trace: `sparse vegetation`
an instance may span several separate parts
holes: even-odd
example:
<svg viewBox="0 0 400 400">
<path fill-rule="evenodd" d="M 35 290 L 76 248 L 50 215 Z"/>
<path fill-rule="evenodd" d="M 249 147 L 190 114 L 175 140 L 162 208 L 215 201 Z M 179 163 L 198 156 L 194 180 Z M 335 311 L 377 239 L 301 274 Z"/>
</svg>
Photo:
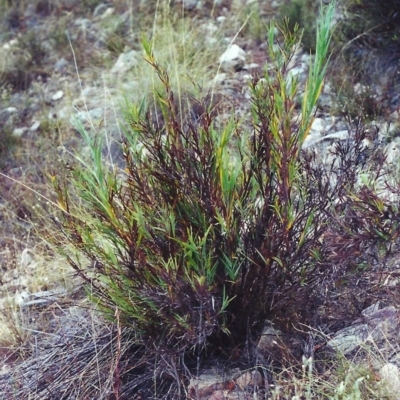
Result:
<svg viewBox="0 0 400 400">
<path fill-rule="evenodd" d="M 4 163 L 6 158 L 10 155 L 10 153 L 15 146 L 20 142 L 18 138 L 17 138 L 12 134 L 11 129 L 10 127 L 5 126 L 2 128 L 0 128 L 0 167 L 1 168 Z"/>
<path fill-rule="evenodd" d="M 335 61 L 332 65 L 332 75 L 337 71 L 346 71 L 336 78 L 337 91 L 342 98 L 349 105 L 353 104 L 355 109 L 361 109 L 360 116 L 366 116 L 371 120 L 382 115 L 387 116 L 398 107 L 398 98 L 397 94 L 399 85 L 398 74 L 398 68 L 395 55 L 399 48 L 398 10 L 400 3 L 396 0 L 383 3 L 378 1 L 370 0 L 343 2 L 342 7 L 343 17 L 339 20 L 336 36 Z M 352 88 L 358 83 L 357 93 L 352 93 Z"/>
</svg>

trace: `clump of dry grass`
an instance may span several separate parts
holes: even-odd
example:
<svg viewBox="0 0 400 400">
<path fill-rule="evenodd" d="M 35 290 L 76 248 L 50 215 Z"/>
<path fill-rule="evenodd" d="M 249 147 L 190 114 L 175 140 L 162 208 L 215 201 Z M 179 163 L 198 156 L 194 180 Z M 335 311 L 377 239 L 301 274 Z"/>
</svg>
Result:
<svg viewBox="0 0 400 400">
<path fill-rule="evenodd" d="M 31 346 L 25 345 L 25 351 L 29 351 L 33 355 L 22 362 L 16 363 L 11 370 L 3 372 L 0 378 L 0 389 L 4 398 L 25 398 L 28 393 L 34 398 L 61 399 L 94 398 L 103 399 L 120 398 L 121 393 L 125 388 L 116 386 L 121 359 L 128 349 L 129 339 L 125 340 L 122 348 L 120 348 L 122 332 L 108 325 L 101 323 L 92 312 L 84 309 L 74 308 L 64 309 L 60 307 L 52 312 L 59 315 L 53 316 L 50 326 L 44 332 L 40 329 L 31 331 Z"/>
</svg>

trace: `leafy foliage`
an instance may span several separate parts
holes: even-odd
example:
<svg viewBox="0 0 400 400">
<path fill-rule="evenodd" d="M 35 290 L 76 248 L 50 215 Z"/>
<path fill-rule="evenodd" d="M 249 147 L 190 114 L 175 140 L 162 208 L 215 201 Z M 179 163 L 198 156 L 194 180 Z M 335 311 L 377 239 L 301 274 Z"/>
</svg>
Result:
<svg viewBox="0 0 400 400">
<path fill-rule="evenodd" d="M 290 61 L 298 46 L 295 36 L 283 29 L 278 39 L 274 23 L 268 30 L 269 53 L 274 68 L 251 82 L 253 129 L 250 133 L 233 118 L 224 123 L 218 116 L 218 108 L 211 93 L 205 100 L 175 97 L 168 74 L 155 60 L 150 42 L 143 41 L 147 61 L 157 74 L 163 89 L 154 91 L 153 106 L 131 104 L 127 112 L 128 127 L 123 144 L 125 170 L 104 164 L 101 138 L 80 130 L 91 152 L 90 162 L 80 158 L 80 164 L 72 167 L 69 186 L 52 177 L 61 213 L 58 225 L 69 245 L 63 247 L 65 256 L 76 271 L 87 283 L 88 292 L 106 316 L 133 331 L 136 342 L 151 354 L 155 363 L 167 363 L 170 377 L 176 375 L 176 368 L 187 375 L 189 369 L 211 355 L 231 358 L 248 350 L 250 355 L 267 319 L 273 320 L 283 330 L 287 331 L 316 318 L 316 306 L 335 276 L 347 273 L 346 249 L 357 248 L 360 261 L 365 247 L 377 237 L 394 237 L 396 229 L 392 229 L 385 223 L 383 203 L 364 187 L 354 191 L 362 158 L 363 131 L 357 133 L 354 144 L 338 145 L 335 150 L 336 159 L 327 169 L 300 151 L 310 130 L 317 102 L 323 83 L 334 7 L 329 5 L 317 25 L 316 53 L 309 69 L 309 76 L 301 104 L 300 116 L 296 116 L 298 81 L 290 72 Z M 347 234 L 337 248 L 333 245 L 344 230 Z M 155 382 L 163 374 L 157 369 Z M 79 203 L 71 196 L 76 192 Z"/>
<path fill-rule="evenodd" d="M 104 166 L 99 138 L 93 138 L 83 129 L 82 133 L 92 152 L 91 165 L 73 170 L 72 181 L 82 201 L 83 210 L 71 210 L 67 191 L 56 185 L 60 204 L 65 211 L 63 229 L 76 249 L 92 262 L 93 275 L 81 266 L 79 256 L 69 261 L 91 284 L 91 291 L 111 317 L 117 307 L 125 324 L 130 324 L 143 336 L 164 346 L 181 350 L 202 350 L 211 344 L 216 347 L 225 341 L 228 350 L 245 342 L 249 331 L 257 332 L 270 312 L 272 303 L 278 292 L 289 285 L 291 291 L 309 283 L 310 271 L 318 265 L 310 255 L 323 228 L 322 215 L 327 203 L 318 203 L 307 175 L 303 174 L 299 159 L 301 146 L 309 131 L 316 102 L 322 86 L 329 35 L 329 25 L 333 10 L 332 6 L 319 28 L 318 55 L 310 69 L 310 75 L 302 107 L 302 118 L 294 132 L 291 125 L 297 92 L 297 80 L 289 77 L 288 65 L 296 41 L 292 35 L 284 32 L 283 44 L 275 51 L 275 27 L 271 25 L 268 36 L 270 50 L 275 66 L 275 73 L 252 81 L 254 131 L 251 136 L 239 131 L 239 124 L 232 119 L 223 127 L 219 127 L 207 104 L 199 104 L 205 111 L 196 121 L 189 117 L 180 121 L 175 110 L 175 102 L 168 75 L 155 60 L 149 43 L 144 43 L 148 62 L 156 71 L 164 87 L 164 93 L 155 92 L 156 104 L 162 115 L 162 124 L 155 123 L 149 112 L 145 114 L 143 105 L 129 109 L 130 130 L 126 135 L 124 150 L 126 167 L 124 176 L 120 180 L 116 171 Z"/>
</svg>

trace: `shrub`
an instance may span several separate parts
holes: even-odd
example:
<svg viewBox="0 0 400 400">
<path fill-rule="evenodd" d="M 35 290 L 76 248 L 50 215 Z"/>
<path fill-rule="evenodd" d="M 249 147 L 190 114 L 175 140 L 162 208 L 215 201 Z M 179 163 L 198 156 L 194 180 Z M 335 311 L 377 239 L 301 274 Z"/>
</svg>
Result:
<svg viewBox="0 0 400 400">
<path fill-rule="evenodd" d="M 164 365 L 165 369 L 155 367 L 153 383 L 164 377 L 188 376 L 208 356 L 231 358 L 235 355 L 252 354 L 253 347 L 267 319 L 274 320 L 281 329 L 289 330 L 315 318 L 316 302 L 322 297 L 321 288 L 337 270 L 331 268 L 330 260 L 344 264 L 329 241 L 321 240 L 326 232 L 335 238 L 335 224 L 346 230 L 348 243 L 360 232 L 356 225 L 335 218 L 331 205 L 335 199 L 344 199 L 357 180 L 357 168 L 363 163 L 360 159 L 362 136 L 358 134 L 352 146 L 335 148 L 338 162 L 326 170 L 301 153 L 301 147 L 310 129 L 325 74 L 331 24 L 334 8 L 331 4 L 317 23 L 316 53 L 311 65 L 299 116 L 294 122 L 298 84 L 287 66 L 297 47 L 295 36 L 282 29 L 280 42 L 273 23 L 268 30 L 269 52 L 274 68 L 251 83 L 253 132 L 249 132 L 232 117 L 225 125 L 218 117 L 213 102 L 191 99 L 186 106 L 183 98 L 175 98 L 167 72 L 156 62 L 150 44 L 144 40 L 146 60 L 157 73 L 164 89 L 154 91 L 155 105 L 147 107 L 145 101 L 127 109 L 128 128 L 123 143 L 125 170 L 106 165 L 102 159 L 102 138 L 80 129 L 91 153 L 90 161 L 80 158 L 80 164 L 73 166 L 66 185 L 52 177 L 61 213 L 57 222 L 63 235 L 60 241 L 68 261 L 87 284 L 88 293 L 107 317 L 132 330 L 135 334 L 135 343 L 143 348 L 156 365 Z M 373 237 L 372 223 L 383 216 L 376 198 L 370 196 L 374 211 L 365 222 L 366 235 L 359 235 L 364 244 Z M 369 196 L 352 197 L 348 207 Z"/>
</svg>

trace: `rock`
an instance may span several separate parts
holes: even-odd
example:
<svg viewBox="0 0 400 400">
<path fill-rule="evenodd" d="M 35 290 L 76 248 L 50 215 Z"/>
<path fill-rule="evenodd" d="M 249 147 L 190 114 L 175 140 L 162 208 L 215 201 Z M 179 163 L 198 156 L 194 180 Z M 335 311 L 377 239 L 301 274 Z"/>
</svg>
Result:
<svg viewBox="0 0 400 400">
<path fill-rule="evenodd" d="M 325 119 L 321 118 L 315 118 L 312 124 L 311 129 L 314 132 L 322 134 L 326 129 L 326 123 Z"/>
<path fill-rule="evenodd" d="M 260 372 L 253 370 L 242 373 L 238 370 L 234 370 L 226 372 L 214 369 L 203 373 L 197 378 L 192 378 L 189 383 L 188 390 L 190 398 L 198 400 L 241 399 L 254 398 L 252 397 L 247 397 L 246 389 L 260 387 L 263 383 L 263 379 Z"/>
<path fill-rule="evenodd" d="M 8 107 L 3 110 L 3 111 L 8 112 L 6 113 L 12 114 L 16 113 L 18 111 L 17 108 L 13 107 Z"/>
<path fill-rule="evenodd" d="M 58 90 L 51 98 L 52 101 L 57 101 L 63 98 L 64 96 L 64 92 L 62 90 Z"/>
<path fill-rule="evenodd" d="M 83 31 L 88 31 L 92 26 L 92 22 L 87 18 L 78 18 L 74 20 L 74 25 L 76 26 Z"/>
<path fill-rule="evenodd" d="M 104 113 L 104 112 L 103 108 L 99 107 L 89 110 L 89 114 L 88 114 L 90 119 L 95 120 L 99 120 L 103 117 Z"/>
<path fill-rule="evenodd" d="M 38 131 L 38 130 L 40 127 L 40 121 L 37 121 L 33 122 L 33 123 L 29 129 L 29 131 L 33 133 Z"/>
<path fill-rule="evenodd" d="M 350 138 L 350 134 L 349 130 L 343 130 L 328 134 L 324 136 L 323 135 L 323 140 L 329 140 L 327 139 L 334 140 L 346 140 Z"/>
<path fill-rule="evenodd" d="M 341 353 L 346 356 L 351 356 L 361 346 L 366 347 L 369 342 L 373 344 L 373 349 L 377 349 L 383 353 L 388 346 L 393 346 L 393 350 L 398 347 L 400 335 L 399 330 L 400 326 L 399 311 L 393 306 L 386 307 L 380 310 L 376 310 L 377 305 L 364 310 L 362 317 L 352 325 L 337 332 L 331 340 L 327 344 L 328 348 Z"/>
<path fill-rule="evenodd" d="M 198 400 L 208 400 L 212 396 L 214 392 L 228 390 L 230 385 L 232 389 L 235 387 L 235 383 L 224 373 L 219 371 L 211 370 L 206 372 L 205 372 L 198 377 L 191 379 L 188 387 L 188 391 L 191 397 L 192 398 Z"/>
<path fill-rule="evenodd" d="M 380 301 L 379 301 L 375 303 L 363 310 L 361 314 L 363 315 L 361 316 L 367 317 L 380 309 Z"/>
<path fill-rule="evenodd" d="M 296 80 L 299 82 L 305 81 L 306 73 L 308 68 L 309 62 L 309 55 L 302 52 L 301 48 L 298 47 L 288 65 L 287 70 L 287 83 L 289 87 L 293 81 Z M 279 51 L 279 47 L 277 50 Z"/>
<path fill-rule="evenodd" d="M 18 289 L 15 294 L 14 301 L 17 306 L 22 306 L 29 297 L 29 293 L 25 290 L 19 291 Z"/>
<path fill-rule="evenodd" d="M 260 372 L 258 371 L 247 371 L 244 373 L 236 379 L 235 380 L 236 385 L 241 389 L 245 389 L 250 386 L 260 386 L 262 383 L 262 377 Z"/>
<path fill-rule="evenodd" d="M 354 86 L 354 92 L 355 94 L 360 96 L 363 95 L 370 93 L 370 88 L 360 83 L 356 83 Z"/>
<path fill-rule="evenodd" d="M 243 69 L 246 70 L 251 70 L 260 68 L 260 65 L 257 63 L 249 63 L 251 64 L 247 64 L 243 66 Z"/>
<path fill-rule="evenodd" d="M 102 16 L 105 12 L 110 6 L 109 4 L 105 3 L 100 3 L 100 4 L 96 6 L 93 12 L 93 17 L 97 17 Z"/>
<path fill-rule="evenodd" d="M 302 145 L 302 149 L 304 150 L 320 142 L 323 138 L 323 137 L 320 132 L 314 132 L 310 131 L 310 132 L 305 139 Z"/>
<path fill-rule="evenodd" d="M 7 123 L 9 123 L 11 125 L 15 124 L 15 120 L 16 120 L 18 116 L 17 113 L 17 108 L 13 107 L 8 107 L 1 110 L 0 111 L 0 125 L 4 125 Z"/>
<path fill-rule="evenodd" d="M 201 26 L 202 31 L 207 35 L 207 38 L 205 38 L 209 41 L 211 36 L 216 32 L 218 31 L 218 27 L 215 23 L 211 22 L 206 22 L 208 23 L 203 23 Z M 214 39 L 216 38 L 211 38 Z"/>
<path fill-rule="evenodd" d="M 310 133 L 310 138 L 307 137 L 303 144 L 302 148 L 305 149 L 322 141 L 329 140 L 345 140 L 349 139 L 350 135 L 348 130 L 343 130 L 341 131 L 340 131 L 325 135 L 322 135 L 320 132 L 314 131 L 314 133 Z"/>
<path fill-rule="evenodd" d="M 15 128 L 12 133 L 14 137 L 22 137 L 29 129 L 26 127 L 22 127 L 20 128 Z"/>
<path fill-rule="evenodd" d="M 257 355 L 257 359 L 259 359 L 263 363 L 272 356 L 276 356 L 276 354 L 280 352 L 280 347 L 279 343 L 281 340 L 282 333 L 278 330 L 275 329 L 271 326 L 267 326 L 264 330 L 259 340 L 256 351 Z"/>
<path fill-rule="evenodd" d="M 335 334 L 334 338 L 327 343 L 328 347 L 333 349 L 338 352 L 345 355 L 350 355 L 354 350 L 358 349 L 361 344 L 367 339 L 368 335 L 368 324 L 356 324 L 358 325 L 348 327 L 343 329 Z"/>
<path fill-rule="evenodd" d="M 389 166 L 392 165 L 396 166 L 398 162 L 400 155 L 400 138 L 395 138 L 392 142 L 387 145 L 384 151 L 386 155 L 386 162 Z"/>
<path fill-rule="evenodd" d="M 220 73 L 216 74 L 213 80 L 213 84 L 216 85 L 223 84 L 224 82 L 227 78 L 227 74 L 225 73 Z"/>
<path fill-rule="evenodd" d="M 29 248 L 25 248 L 22 252 L 21 255 L 21 259 L 20 264 L 22 268 L 26 268 L 32 264 L 34 260 L 34 256 L 32 252 Z"/>
<path fill-rule="evenodd" d="M 89 122 L 94 120 L 97 121 L 101 119 L 104 115 L 104 111 L 102 107 L 98 107 L 87 111 L 82 111 L 84 110 L 79 111 L 72 117 L 71 118 L 71 124 L 75 126 L 75 121 L 77 120 L 81 122 L 82 123 Z"/>
<path fill-rule="evenodd" d="M 219 62 L 220 60 L 220 65 L 222 70 L 226 72 L 233 71 L 238 71 L 242 69 L 245 63 L 246 59 L 246 55 L 245 51 L 236 44 L 231 44 L 228 48 L 220 57 Z"/>
<path fill-rule="evenodd" d="M 115 8 L 113 7 L 108 7 L 101 16 L 101 19 L 105 19 L 114 14 Z"/>
<path fill-rule="evenodd" d="M 68 65 L 69 64 L 67 60 L 64 58 L 60 58 L 59 61 L 58 59 L 54 65 L 54 70 L 60 72 L 64 71 Z"/>
<path fill-rule="evenodd" d="M 332 104 L 332 100 L 334 96 L 334 92 L 329 82 L 326 82 L 323 87 L 322 91 L 318 100 L 319 107 L 323 109 L 329 110 Z"/>
<path fill-rule="evenodd" d="M 269 322 L 264 329 L 256 348 L 256 359 L 258 364 L 268 364 L 272 361 L 280 363 L 283 360 L 289 360 L 301 356 L 302 345 L 299 339 L 293 336 L 285 335 L 280 331 L 272 326 Z"/>
<path fill-rule="evenodd" d="M 113 74 L 117 74 L 119 75 L 124 74 L 136 67 L 138 65 L 139 61 L 140 54 L 136 51 L 134 50 L 128 51 L 130 52 L 120 54 L 118 59 L 111 70 L 112 75 Z"/>
<path fill-rule="evenodd" d="M 387 394 L 391 396 L 396 396 L 393 398 L 400 399 L 400 375 L 399 368 L 395 365 L 391 363 L 387 363 L 380 369 L 379 374 L 382 379 L 380 383 L 383 387 L 383 390 L 388 392 Z"/>
<path fill-rule="evenodd" d="M 201 7 L 201 2 L 198 0 L 180 0 L 173 2 L 181 9 L 183 5 L 183 8 L 184 10 L 188 11 L 192 11 L 196 9 Z"/>
</svg>

